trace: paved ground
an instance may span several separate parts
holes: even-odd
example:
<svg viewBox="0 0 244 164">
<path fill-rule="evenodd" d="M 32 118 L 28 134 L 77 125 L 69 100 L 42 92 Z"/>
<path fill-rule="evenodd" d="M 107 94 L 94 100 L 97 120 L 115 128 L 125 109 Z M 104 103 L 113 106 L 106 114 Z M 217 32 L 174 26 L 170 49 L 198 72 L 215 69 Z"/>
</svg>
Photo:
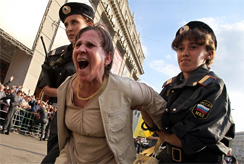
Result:
<svg viewBox="0 0 244 164">
<path fill-rule="evenodd" d="M 47 141 L 39 141 L 39 137 L 33 137 L 16 133 L 14 132 L 15 133 L 10 133 L 10 135 L 0 134 L 0 164 L 31 164 L 40 163 L 46 154 L 47 145 Z"/>
</svg>

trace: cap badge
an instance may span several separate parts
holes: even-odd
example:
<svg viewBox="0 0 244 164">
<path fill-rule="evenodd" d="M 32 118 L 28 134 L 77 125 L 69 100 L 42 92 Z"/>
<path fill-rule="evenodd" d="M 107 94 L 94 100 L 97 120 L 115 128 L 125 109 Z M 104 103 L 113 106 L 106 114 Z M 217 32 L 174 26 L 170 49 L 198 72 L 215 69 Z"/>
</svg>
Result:
<svg viewBox="0 0 244 164">
<path fill-rule="evenodd" d="M 70 13 L 71 11 L 71 10 L 70 6 L 64 6 L 62 9 L 62 11 L 65 15 Z"/>
<path fill-rule="evenodd" d="M 189 26 L 186 25 L 182 27 L 181 28 L 179 32 L 181 34 L 188 31 L 189 30 Z"/>
</svg>

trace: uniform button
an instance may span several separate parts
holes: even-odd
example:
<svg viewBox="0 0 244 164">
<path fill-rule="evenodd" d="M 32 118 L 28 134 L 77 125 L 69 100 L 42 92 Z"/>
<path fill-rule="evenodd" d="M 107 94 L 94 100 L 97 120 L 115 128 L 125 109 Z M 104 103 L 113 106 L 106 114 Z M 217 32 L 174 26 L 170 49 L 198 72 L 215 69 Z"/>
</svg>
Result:
<svg viewBox="0 0 244 164">
<path fill-rule="evenodd" d="M 176 109 L 176 108 L 174 108 L 173 110 L 175 113 Z"/>
<path fill-rule="evenodd" d="M 165 127 L 166 131 L 168 128 L 169 127 Z"/>
<path fill-rule="evenodd" d="M 173 93 L 174 93 L 174 90 L 170 91 Z"/>
<path fill-rule="evenodd" d="M 168 108 L 166 108 L 166 112 L 168 112 Z"/>
<path fill-rule="evenodd" d="M 62 75 L 60 72 L 59 75 Z"/>
</svg>

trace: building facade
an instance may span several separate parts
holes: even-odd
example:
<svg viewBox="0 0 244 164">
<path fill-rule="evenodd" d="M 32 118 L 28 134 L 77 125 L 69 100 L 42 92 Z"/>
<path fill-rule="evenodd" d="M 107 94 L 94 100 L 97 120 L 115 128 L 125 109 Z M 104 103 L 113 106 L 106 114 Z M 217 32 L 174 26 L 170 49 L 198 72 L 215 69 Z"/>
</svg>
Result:
<svg viewBox="0 0 244 164">
<path fill-rule="evenodd" d="M 133 15 L 131 14 L 129 6 L 127 0 L 90 0 L 93 7 L 96 11 L 95 18 L 95 23 L 101 21 L 107 25 L 114 42 L 115 48 L 116 49 L 115 56 L 115 62 L 113 66 L 113 72 L 122 76 L 127 76 L 137 81 L 139 80 L 140 75 L 144 73 L 142 66 L 145 58 L 142 48 L 139 35 L 136 30 L 136 28 Z"/>
</svg>

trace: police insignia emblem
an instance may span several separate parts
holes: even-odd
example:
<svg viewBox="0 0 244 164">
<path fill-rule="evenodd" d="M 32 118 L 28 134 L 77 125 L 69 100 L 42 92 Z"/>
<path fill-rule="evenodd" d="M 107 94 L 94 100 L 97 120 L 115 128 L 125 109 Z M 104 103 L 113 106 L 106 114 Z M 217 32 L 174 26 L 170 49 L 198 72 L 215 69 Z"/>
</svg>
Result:
<svg viewBox="0 0 244 164">
<path fill-rule="evenodd" d="M 50 66 L 52 66 L 56 63 L 54 61 L 50 61 Z"/>
<path fill-rule="evenodd" d="M 189 30 L 189 26 L 186 25 L 182 27 L 181 28 L 179 32 L 181 34 L 188 31 Z"/>
<path fill-rule="evenodd" d="M 62 63 L 63 62 L 63 58 L 61 56 L 57 61 L 58 63 Z"/>
<path fill-rule="evenodd" d="M 167 92 L 166 96 L 168 97 L 170 93 L 170 90 L 167 90 Z"/>
<path fill-rule="evenodd" d="M 196 117 L 200 119 L 207 119 L 209 115 L 209 113 L 210 113 L 213 106 L 212 103 L 208 102 L 210 101 L 204 100 L 200 102 L 201 103 L 195 105 L 192 110 L 192 114 Z"/>
<path fill-rule="evenodd" d="M 71 8 L 68 6 L 64 6 L 62 9 L 62 11 L 65 15 L 71 12 Z"/>
</svg>

